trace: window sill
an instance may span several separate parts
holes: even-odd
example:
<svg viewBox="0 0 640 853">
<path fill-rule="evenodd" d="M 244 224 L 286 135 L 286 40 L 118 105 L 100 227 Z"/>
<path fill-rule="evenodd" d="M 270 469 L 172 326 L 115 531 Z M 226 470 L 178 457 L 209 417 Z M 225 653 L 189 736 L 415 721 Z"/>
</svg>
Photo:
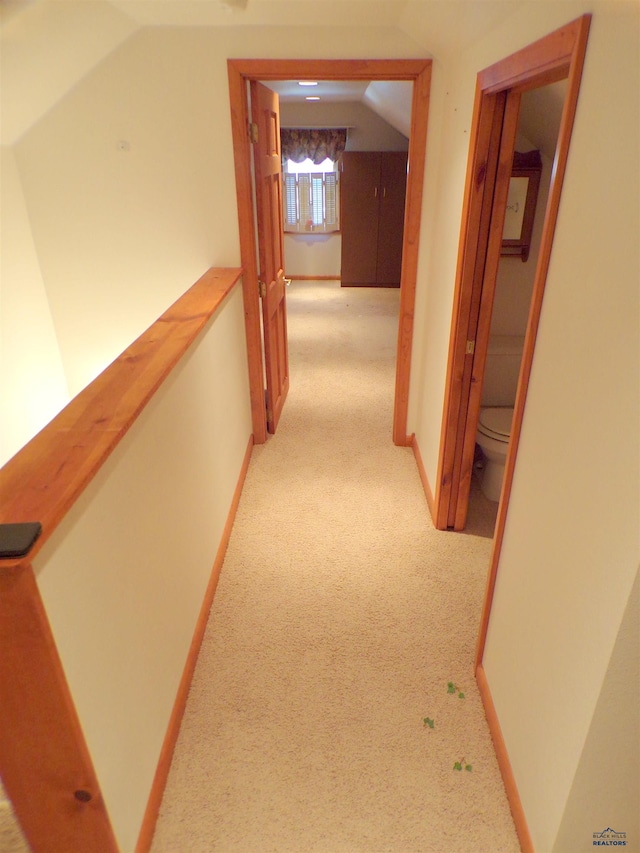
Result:
<svg viewBox="0 0 640 853">
<path fill-rule="evenodd" d="M 301 230 L 292 230 L 284 229 L 284 234 L 292 236 L 324 236 L 322 237 L 336 235 L 342 234 L 340 230 L 326 231 L 317 230 L 313 231 Z"/>
</svg>

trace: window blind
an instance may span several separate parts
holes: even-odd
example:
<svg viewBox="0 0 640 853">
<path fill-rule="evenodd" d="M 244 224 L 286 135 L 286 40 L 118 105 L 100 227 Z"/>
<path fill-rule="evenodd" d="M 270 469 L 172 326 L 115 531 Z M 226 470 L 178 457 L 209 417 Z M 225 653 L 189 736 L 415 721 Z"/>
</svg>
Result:
<svg viewBox="0 0 640 853">
<path fill-rule="evenodd" d="M 283 173 L 283 215 L 285 231 L 304 232 L 329 232 L 339 230 L 339 172 L 326 172 L 324 173 Z"/>
</svg>

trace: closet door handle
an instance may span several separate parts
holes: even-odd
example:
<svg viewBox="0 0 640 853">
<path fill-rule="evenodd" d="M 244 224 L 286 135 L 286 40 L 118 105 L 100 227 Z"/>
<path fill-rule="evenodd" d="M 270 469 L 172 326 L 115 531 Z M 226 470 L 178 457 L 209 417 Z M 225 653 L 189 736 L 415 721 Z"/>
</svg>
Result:
<svg viewBox="0 0 640 853">
<path fill-rule="evenodd" d="M 374 189 L 374 198 L 377 198 L 378 194 L 378 189 L 377 185 Z"/>
</svg>

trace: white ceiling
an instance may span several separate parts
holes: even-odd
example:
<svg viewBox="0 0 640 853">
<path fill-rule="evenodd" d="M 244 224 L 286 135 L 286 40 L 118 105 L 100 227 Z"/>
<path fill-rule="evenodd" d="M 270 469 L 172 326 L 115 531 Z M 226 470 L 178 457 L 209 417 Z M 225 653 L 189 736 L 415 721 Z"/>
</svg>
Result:
<svg viewBox="0 0 640 853">
<path fill-rule="evenodd" d="M 143 26 L 280 26 L 287 25 L 304 26 L 330 25 L 368 26 L 373 19 L 378 26 L 396 26 L 408 0 L 109 0 L 121 11 Z"/>
<path fill-rule="evenodd" d="M 526 93 L 522 96 L 519 120 L 519 129 L 528 140 L 551 159 L 553 159 L 560 126 L 562 111 L 567 90 L 567 79 Z"/>
<path fill-rule="evenodd" d="M 270 80 L 265 83 L 269 88 L 278 93 L 281 102 L 294 102 L 303 101 L 306 96 L 318 96 L 324 101 L 336 102 L 361 101 L 369 85 L 368 81 L 314 81 L 319 85 L 312 87 L 306 87 L 300 86 L 298 80 L 278 81 Z"/>
<path fill-rule="evenodd" d="M 412 94 L 413 84 L 408 81 L 317 81 L 317 86 L 312 87 L 300 86 L 298 81 L 275 81 L 271 80 L 265 83 L 271 89 L 277 92 L 281 102 L 288 103 L 303 102 L 307 96 L 317 96 L 324 102 L 360 102 L 372 110 L 404 136 L 409 138 L 411 119 Z"/>
</svg>

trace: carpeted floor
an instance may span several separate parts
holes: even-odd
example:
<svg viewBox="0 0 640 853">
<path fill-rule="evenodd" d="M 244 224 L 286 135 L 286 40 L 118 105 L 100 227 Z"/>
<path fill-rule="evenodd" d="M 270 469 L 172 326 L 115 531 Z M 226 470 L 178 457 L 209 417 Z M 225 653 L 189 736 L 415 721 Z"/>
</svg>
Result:
<svg viewBox="0 0 640 853">
<path fill-rule="evenodd" d="M 391 438 L 398 290 L 342 289 L 335 283 L 293 282 L 288 295 L 292 386 L 276 437 L 255 448 L 191 690 L 154 839 L 152 853 L 460 853 L 494 853 L 520 850 L 473 674 L 473 658 L 490 552 L 495 508 L 476 491 L 467 534 L 440 532 L 433 529 L 411 449 L 394 447 Z M 453 770 L 458 760 L 473 770 Z"/>
</svg>

